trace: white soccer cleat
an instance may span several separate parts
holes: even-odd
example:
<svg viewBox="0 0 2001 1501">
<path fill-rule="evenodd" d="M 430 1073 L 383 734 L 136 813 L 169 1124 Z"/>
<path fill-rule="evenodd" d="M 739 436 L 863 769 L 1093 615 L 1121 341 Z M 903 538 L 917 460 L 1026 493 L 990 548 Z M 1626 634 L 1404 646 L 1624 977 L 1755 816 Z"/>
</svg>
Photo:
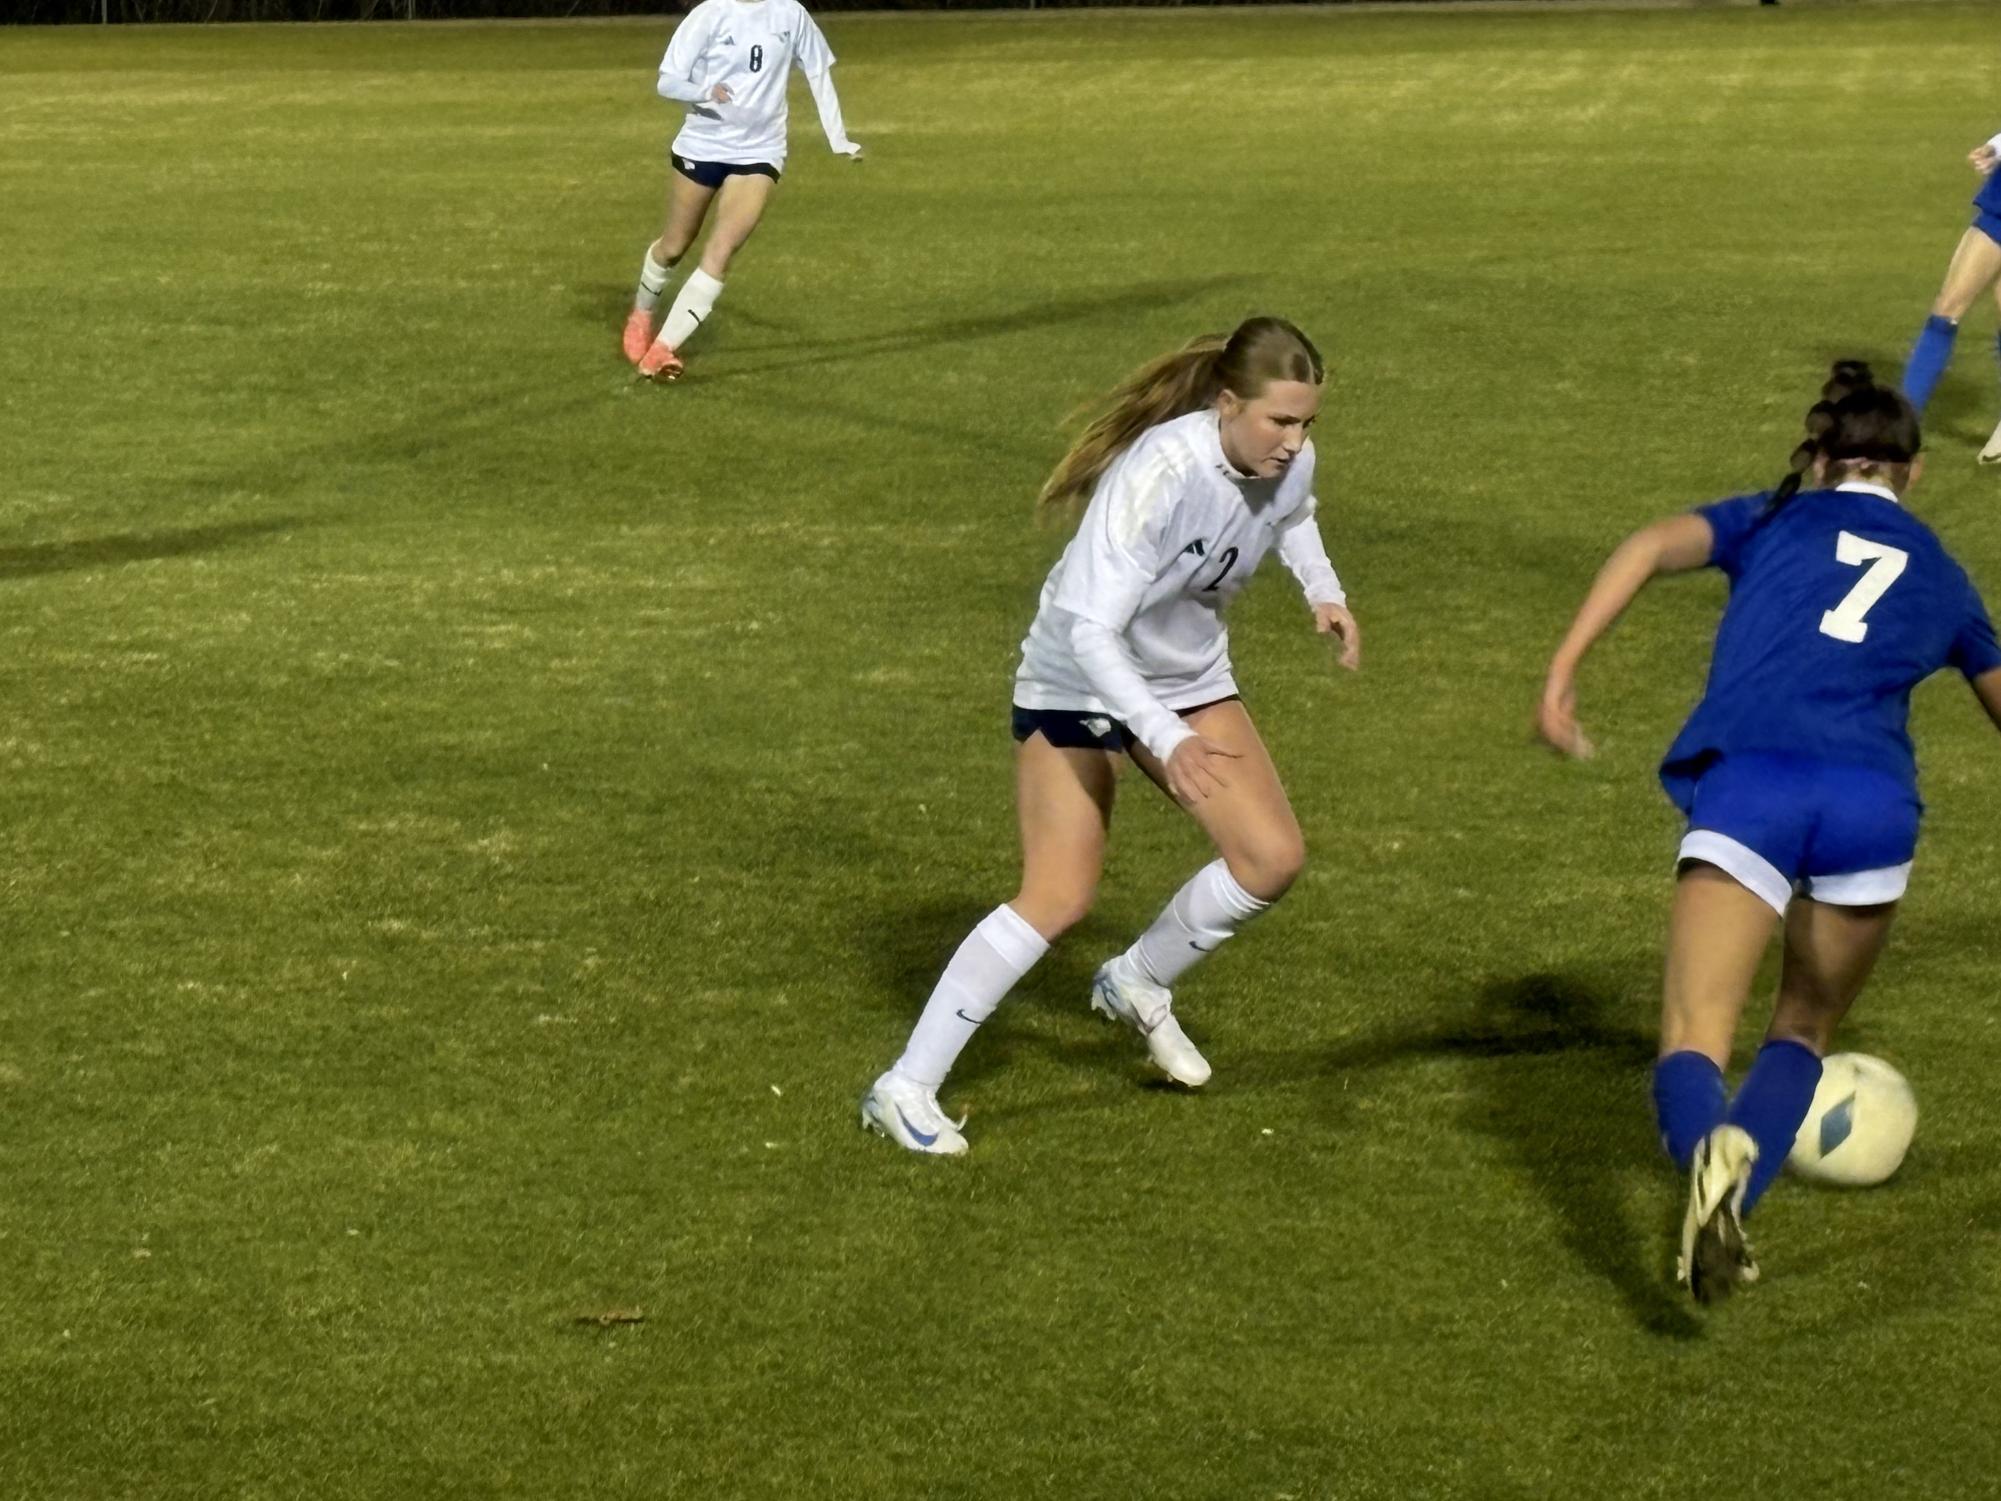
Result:
<svg viewBox="0 0 2001 1501">
<path fill-rule="evenodd" d="M 1983 465 L 2001 463 L 2001 423 L 1996 428 L 1984 447 L 1978 455 L 1978 462 Z"/>
<path fill-rule="evenodd" d="M 936 1091 L 890 1071 L 881 1075 L 859 1101 L 860 1124 L 913 1152 L 935 1155 L 962 1155 L 968 1151 L 968 1142 L 961 1132 L 965 1119 L 955 1122 L 947 1117 L 937 1101 Z"/>
<path fill-rule="evenodd" d="M 1172 994 L 1137 977 L 1122 955 L 1102 965 L 1093 978 L 1092 1009 L 1132 1027 L 1144 1037 L 1152 1059 L 1171 1079 L 1190 1087 L 1200 1087 L 1211 1078 L 1210 1066 L 1181 1028 L 1171 1011 Z"/>
<path fill-rule="evenodd" d="M 1726 1123 L 1714 1129 L 1698 1146 L 1690 1173 L 1690 1191 L 1682 1229 L 1677 1275 L 1700 1303 L 1709 1304 L 1727 1296 L 1738 1284 L 1757 1281 L 1758 1267 L 1742 1228 L 1743 1198 L 1759 1151 L 1755 1142 L 1743 1128 Z"/>
</svg>

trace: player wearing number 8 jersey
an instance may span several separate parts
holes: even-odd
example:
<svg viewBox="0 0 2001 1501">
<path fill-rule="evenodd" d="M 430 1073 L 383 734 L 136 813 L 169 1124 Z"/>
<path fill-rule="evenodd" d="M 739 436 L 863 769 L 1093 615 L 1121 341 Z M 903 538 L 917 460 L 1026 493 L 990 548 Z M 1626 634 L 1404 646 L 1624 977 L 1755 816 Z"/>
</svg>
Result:
<svg viewBox="0 0 2001 1501">
<path fill-rule="evenodd" d="M 1100 874 L 1121 756 L 1127 756 L 1201 825 L 1219 855 L 1187 881 L 1136 943 L 1097 969 L 1091 1006 L 1139 1033 L 1153 1062 L 1179 1084 L 1202 1086 L 1211 1069 L 1173 1015 L 1169 986 L 1286 892 L 1304 862 L 1303 838 L 1278 775 L 1236 690 L 1221 613 L 1268 552 L 1276 551 L 1300 583 L 1317 630 L 1343 642 L 1343 666 L 1359 665 L 1359 634 L 1315 523 L 1314 456 L 1306 435 L 1319 410 L 1323 363 L 1299 329 L 1279 318 L 1251 318 L 1228 336 L 1206 336 L 1140 370 L 1072 449 L 1043 490 L 1046 503 L 1090 498 L 1077 532 L 1046 581 L 1015 680 L 1012 719 L 1023 874 L 1016 896 L 987 915 L 961 943 L 935 987 L 901 1056 L 862 1097 L 861 1122 L 914 1152 L 958 1155 L 968 1144 L 935 1098 L 957 1056 L 1012 988 L 1091 906 Z"/>
<path fill-rule="evenodd" d="M 858 159 L 862 148 L 848 138 L 831 76 L 835 56 L 810 14 L 795 0 L 702 0 L 676 29 L 661 64 L 656 91 L 691 108 L 674 142 L 665 229 L 647 251 L 623 340 L 624 353 L 645 377 L 672 381 L 682 373 L 681 348 L 714 308 L 730 261 L 756 227 L 786 160 L 788 120 L 787 85 L 794 66 L 805 76 L 816 103 L 823 131 L 834 153 Z M 685 280 L 656 339 L 652 318 L 674 269 L 700 233 L 713 201 L 717 215 L 697 269 Z"/>
<path fill-rule="evenodd" d="M 1920 810 L 1907 715 L 1912 688 L 1948 665 L 1968 677 L 1988 714 L 2001 728 L 2001 649 L 1978 593 L 1938 539 L 1901 504 L 1922 471 L 1918 417 L 1900 392 L 1876 385 L 1866 364 L 1837 364 L 1778 490 L 1724 502 L 1642 529 L 1611 555 L 1551 664 L 1538 718 L 1543 736 L 1568 754 L 1590 753 L 1574 717 L 1574 674 L 1591 645 L 1653 576 L 1714 565 L 1731 580 L 1705 693 L 1661 765 L 1663 786 L 1688 817 L 1671 922 L 1654 1093 L 1665 1148 L 1690 1177 L 1680 1272 L 1705 1303 L 1757 1275 L 1740 1223 L 1777 1173 L 1810 1106 L 1833 1030 L 1861 989 L 1884 943 L 1914 855 Z M 1775 1013 L 1764 1044 L 1734 1099 L 1726 1099 L 1723 1069 L 1764 949 L 1783 920 L 1784 958 Z"/>
</svg>

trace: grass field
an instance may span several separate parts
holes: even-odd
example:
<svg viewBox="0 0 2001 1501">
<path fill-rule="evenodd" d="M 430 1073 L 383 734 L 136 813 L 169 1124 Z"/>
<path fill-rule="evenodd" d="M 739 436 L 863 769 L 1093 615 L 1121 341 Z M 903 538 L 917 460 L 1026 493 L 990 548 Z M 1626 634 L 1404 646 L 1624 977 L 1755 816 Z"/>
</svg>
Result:
<svg viewBox="0 0 2001 1501">
<path fill-rule="evenodd" d="M 1654 1145 L 1645 1091 L 1675 822 L 1651 769 L 1698 688 L 1721 587 L 1697 580 L 1650 594 L 1588 670 L 1582 704 L 1602 757 L 1562 765 L 1527 742 L 1542 660 L 1605 548 L 1645 518 L 1775 479 L 1827 358 L 1857 350 L 1896 370 L 1962 226 L 2001 71 L 1989 6 L 1624 12 L 1207 12 L 827 18 L 860 165 L 828 156 L 796 94 L 793 167 L 678 388 L 634 385 L 616 331 L 658 210 L 672 113 L 649 92 L 666 24 L 0 32 L 0 1451 L 0 1497 L 1303 1497 L 1993 1496 L 2001 1358 L 2001 1032 L 1994 1002 L 2001 756 L 1964 690 L 1935 682 L 1916 714 L 1933 815 L 1899 939 L 1847 1037 L 1912 1076 L 1926 1114 L 1904 1174 L 1858 1196 L 1782 1186 L 1757 1217 L 1767 1282 L 1713 1317 L 1685 1309 L 1665 1281 L 1678 1188 Z M 1015 877 L 1005 709 L 1015 647 L 1062 535 L 1028 512 L 1070 410 L 1146 356 L 1259 309 L 1297 318 L 1334 358 L 1319 440 L 1327 532 L 1368 637 L 1364 673 L 1336 675 L 1282 576 L 1254 588 L 1234 620 L 1240 674 L 1302 815 L 1315 863 L 1285 903 L 1180 992 L 1218 1078 L 1199 1098 L 1154 1088 L 1132 1041 L 1086 1013 L 1087 976 L 1205 855 L 1195 830 L 1142 785 L 1128 786 L 1101 908 L 983 1033 L 945 1096 L 972 1111 L 970 1159 L 915 1161 L 854 1129 L 854 1097 L 897 1050 L 940 963 Z M 1972 463 L 1998 407 L 1984 306 L 1936 402 L 1922 509 L 1993 595 L 2001 592 L 2001 482 Z"/>
</svg>

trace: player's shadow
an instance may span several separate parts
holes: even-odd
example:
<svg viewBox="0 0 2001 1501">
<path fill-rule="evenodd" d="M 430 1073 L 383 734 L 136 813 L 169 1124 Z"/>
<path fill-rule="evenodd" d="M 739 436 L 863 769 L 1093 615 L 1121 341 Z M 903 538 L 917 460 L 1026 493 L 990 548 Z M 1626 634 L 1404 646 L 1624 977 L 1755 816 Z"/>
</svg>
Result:
<svg viewBox="0 0 2001 1501">
<path fill-rule="evenodd" d="M 1141 284 L 1103 293 L 1065 296 L 1036 303 L 894 327 L 859 338 L 792 340 L 718 350 L 713 378 L 718 381 L 901 354 L 945 346 L 954 346 L 1065 324 L 1124 319 L 1138 313 L 1187 301 L 1201 294 L 1244 281 L 1240 275 L 1225 275 Z"/>
<path fill-rule="evenodd" d="M 304 523 L 297 517 L 276 517 L 210 525 L 116 534 L 66 541 L 0 546 L 0 580 L 26 578 L 204 554 L 295 529 Z"/>
<path fill-rule="evenodd" d="M 1668 1281 L 1668 1234 L 1679 1223 L 1679 1199 L 1654 1138 L 1646 1089 L 1657 1045 L 1648 1031 L 1608 1019 L 1603 987 L 1567 975 L 1539 974 L 1487 982 L 1479 993 L 1474 1016 L 1453 1041 L 1453 1050 L 1491 1064 L 1474 1070 L 1466 1125 L 1501 1140 L 1532 1187 L 1556 1216 L 1563 1244 L 1581 1263 L 1611 1284 L 1636 1322 L 1651 1333 L 1674 1339 L 1700 1338 L 1703 1327 Z M 1636 1225 L 1626 1207 L 1633 1182 L 1659 1182 L 1662 1215 Z"/>
<path fill-rule="evenodd" d="M 706 384 L 904 354 L 938 347 L 962 345 L 1070 323 L 1115 322 L 1245 282 L 1246 276 L 1220 274 L 1207 277 L 1144 283 L 1098 293 L 1081 294 L 919 322 L 888 325 L 863 336 L 800 335 L 797 330 L 740 307 L 729 310 L 729 322 L 737 328 L 768 331 L 771 337 L 719 338 L 713 350 L 703 356 L 697 377 Z M 613 298 L 604 297 L 605 311 L 598 311 L 599 298 L 591 295 L 591 318 L 613 328 L 622 319 L 622 308 L 612 309 Z"/>
<path fill-rule="evenodd" d="M 1469 1012 L 1461 995 L 1440 998 L 1441 1021 L 1421 1029 L 1364 1036 L 1320 1054 L 1306 1067 L 1268 1054 L 1236 1060 L 1236 1072 L 1248 1085 L 1305 1081 L 1320 1089 L 1326 1109 L 1345 1113 L 1354 1097 L 1336 1082 L 1424 1059 L 1453 1058 L 1470 1062 L 1464 1126 L 1501 1142 L 1521 1177 L 1553 1213 L 1562 1244 L 1580 1263 L 1613 1286 L 1638 1326 L 1673 1340 L 1699 1338 L 1703 1328 L 1668 1282 L 1667 1247 L 1679 1221 L 1679 1199 L 1651 1131 L 1646 1085 L 1656 1046 L 1646 1031 L 1607 1021 L 1604 994 L 1627 988 L 1563 975 L 1538 974 L 1489 980 L 1474 994 Z M 1635 1182 L 1660 1185 L 1661 1218 L 1636 1224 L 1625 1203 Z"/>
</svg>

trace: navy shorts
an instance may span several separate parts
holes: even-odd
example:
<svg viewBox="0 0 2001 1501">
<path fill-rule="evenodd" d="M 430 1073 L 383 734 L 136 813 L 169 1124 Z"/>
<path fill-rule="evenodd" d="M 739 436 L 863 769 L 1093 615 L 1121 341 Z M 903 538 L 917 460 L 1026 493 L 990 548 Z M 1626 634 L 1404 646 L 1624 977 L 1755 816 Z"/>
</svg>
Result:
<svg viewBox="0 0 2001 1501">
<path fill-rule="evenodd" d="M 720 188 L 729 177 L 737 175 L 762 175 L 776 182 L 781 176 L 780 169 L 771 163 L 725 163 L 697 162 L 675 154 L 670 157 L 674 168 L 680 175 L 699 185 L 713 190 Z"/>
<path fill-rule="evenodd" d="M 1916 847 L 1922 808 L 1914 790 L 1901 778 L 1869 768 L 1782 754 L 1751 753 L 1723 757 L 1704 771 L 1696 784 L 1679 858 L 1717 865 L 1782 913 L 1795 891 L 1814 900 L 1840 905 L 1871 905 L 1898 900 L 1904 893 Z"/>
<path fill-rule="evenodd" d="M 1013 739 L 1019 744 L 1039 732 L 1053 747 L 1061 749 L 1095 749 L 1115 753 L 1128 753 L 1138 740 L 1123 723 L 1104 715 L 1084 711 L 1031 709 L 1013 705 L 1011 726 Z M 1228 695 L 1221 699 L 1177 711 L 1183 717 L 1219 703 L 1236 701 L 1240 695 Z"/>
</svg>

